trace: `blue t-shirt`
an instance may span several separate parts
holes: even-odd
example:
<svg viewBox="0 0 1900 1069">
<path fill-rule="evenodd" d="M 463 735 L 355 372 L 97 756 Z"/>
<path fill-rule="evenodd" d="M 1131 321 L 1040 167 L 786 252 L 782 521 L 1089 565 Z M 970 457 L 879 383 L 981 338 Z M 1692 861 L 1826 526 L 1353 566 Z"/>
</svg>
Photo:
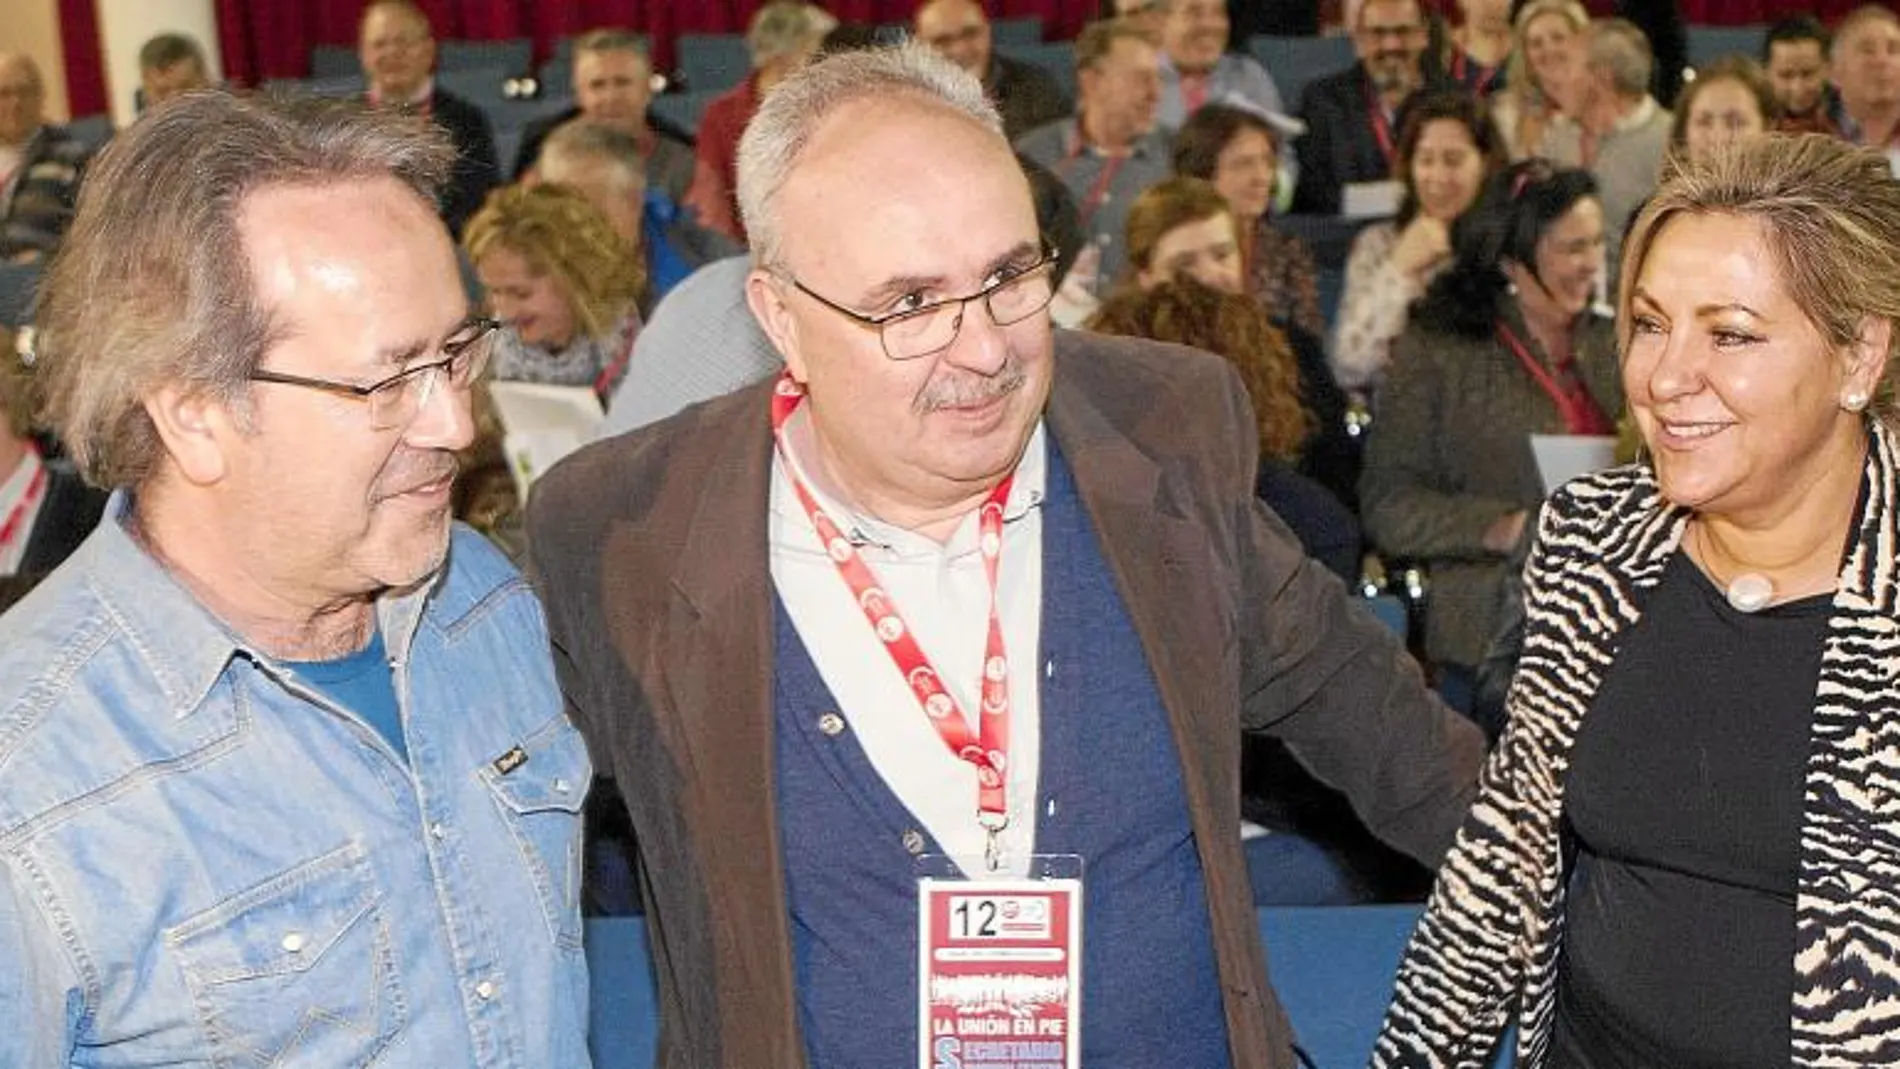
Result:
<svg viewBox="0 0 1900 1069">
<path fill-rule="evenodd" d="M 363 650 L 332 660 L 289 662 L 288 666 L 329 698 L 357 715 L 382 736 L 406 763 L 407 757 L 392 674 L 381 635 L 377 629 Z"/>
</svg>

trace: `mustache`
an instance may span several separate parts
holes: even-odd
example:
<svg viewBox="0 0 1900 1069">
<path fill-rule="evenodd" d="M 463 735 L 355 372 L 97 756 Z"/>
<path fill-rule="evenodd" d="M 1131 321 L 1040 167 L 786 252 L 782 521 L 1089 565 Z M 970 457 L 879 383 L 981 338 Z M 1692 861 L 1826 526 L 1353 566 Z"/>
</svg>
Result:
<svg viewBox="0 0 1900 1069">
<path fill-rule="evenodd" d="M 1026 372 L 1020 357 L 1010 354 L 995 374 L 987 376 L 964 371 L 960 371 L 932 379 L 919 394 L 913 404 L 914 410 L 920 415 L 944 409 L 979 405 L 1012 393 L 1021 388 L 1026 380 Z"/>
<path fill-rule="evenodd" d="M 460 465 L 458 458 L 452 453 L 432 451 L 412 454 L 407 458 L 394 458 L 376 480 L 371 498 L 378 501 L 408 493 L 446 478 L 451 478 L 458 474 Z"/>
</svg>

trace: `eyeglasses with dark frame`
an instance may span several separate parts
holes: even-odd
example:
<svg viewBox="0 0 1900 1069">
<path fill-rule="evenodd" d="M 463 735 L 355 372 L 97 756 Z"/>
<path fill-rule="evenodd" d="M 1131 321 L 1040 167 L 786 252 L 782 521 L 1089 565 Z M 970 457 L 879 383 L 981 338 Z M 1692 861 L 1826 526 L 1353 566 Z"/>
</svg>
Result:
<svg viewBox="0 0 1900 1069">
<path fill-rule="evenodd" d="M 500 321 L 486 317 L 469 317 L 440 344 L 441 359 L 411 366 L 386 378 L 367 385 L 293 375 L 255 368 L 248 377 L 250 381 L 296 386 L 366 402 L 372 430 L 382 431 L 408 426 L 431 398 L 438 380 L 446 377 L 452 389 L 465 390 L 480 376 L 492 352 Z"/>
<path fill-rule="evenodd" d="M 925 306 L 878 315 L 866 315 L 819 294 L 789 274 L 783 276 L 792 286 L 826 307 L 866 327 L 877 330 L 886 356 L 893 361 L 908 361 L 935 354 L 951 346 L 959 334 L 965 308 L 970 301 L 981 300 L 993 323 L 1000 327 L 1019 323 L 1045 308 L 1053 299 L 1055 287 L 1053 277 L 1059 251 L 1054 246 L 1044 243 L 1041 258 L 968 295 L 949 298 Z"/>
</svg>

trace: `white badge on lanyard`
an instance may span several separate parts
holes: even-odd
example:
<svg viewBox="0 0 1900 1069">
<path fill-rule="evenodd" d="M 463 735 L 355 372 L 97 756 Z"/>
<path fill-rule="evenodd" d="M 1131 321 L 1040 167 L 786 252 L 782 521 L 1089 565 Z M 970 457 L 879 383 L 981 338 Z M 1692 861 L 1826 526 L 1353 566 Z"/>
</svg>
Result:
<svg viewBox="0 0 1900 1069">
<path fill-rule="evenodd" d="M 1083 889 L 1080 858 L 1070 855 L 1033 857 L 1027 877 L 969 880 L 960 871 L 986 871 L 973 865 L 963 869 L 942 854 L 919 859 L 919 1064 L 922 1069 L 1080 1069 Z"/>
</svg>

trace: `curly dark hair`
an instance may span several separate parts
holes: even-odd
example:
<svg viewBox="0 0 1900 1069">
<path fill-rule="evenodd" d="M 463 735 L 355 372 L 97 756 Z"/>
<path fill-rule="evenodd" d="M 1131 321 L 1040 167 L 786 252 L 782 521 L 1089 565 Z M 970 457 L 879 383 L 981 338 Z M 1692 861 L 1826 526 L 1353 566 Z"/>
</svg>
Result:
<svg viewBox="0 0 1900 1069">
<path fill-rule="evenodd" d="M 1146 290 L 1125 286 L 1105 301 L 1087 324 L 1088 329 L 1107 334 L 1132 336 L 1187 345 L 1221 356 L 1236 368 L 1254 409 L 1262 454 L 1285 461 L 1298 458 L 1317 423 L 1302 401 L 1296 357 L 1285 335 L 1273 325 L 1258 301 L 1249 296 L 1224 292 L 1184 276 Z"/>
</svg>

